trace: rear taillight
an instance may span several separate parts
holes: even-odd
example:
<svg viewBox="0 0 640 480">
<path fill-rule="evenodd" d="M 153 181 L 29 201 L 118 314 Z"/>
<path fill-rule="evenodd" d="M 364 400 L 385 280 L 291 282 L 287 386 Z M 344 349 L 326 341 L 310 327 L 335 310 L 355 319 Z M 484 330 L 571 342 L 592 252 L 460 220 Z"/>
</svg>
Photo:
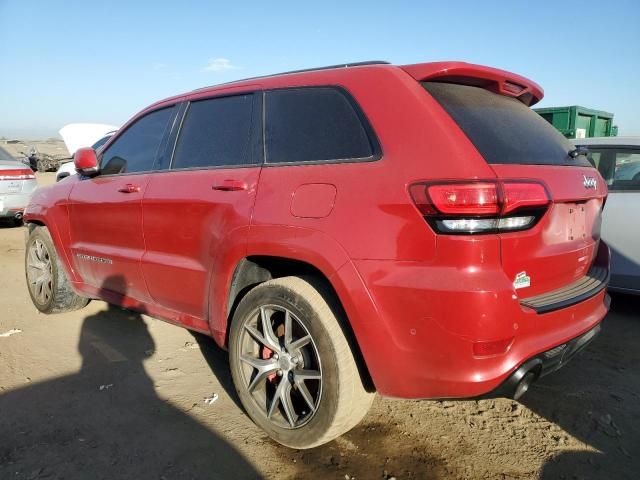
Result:
<svg viewBox="0 0 640 480">
<path fill-rule="evenodd" d="M 524 230 L 533 226 L 543 215 L 551 201 L 546 189 L 542 183 L 531 181 L 495 181 L 418 183 L 411 186 L 409 190 L 414 203 L 429 223 L 438 233 L 459 234 L 490 233 Z"/>
<path fill-rule="evenodd" d="M 7 180 L 30 180 L 36 178 L 32 170 L 28 169 L 8 169 L 4 170 L 0 170 L 0 181 Z"/>
</svg>

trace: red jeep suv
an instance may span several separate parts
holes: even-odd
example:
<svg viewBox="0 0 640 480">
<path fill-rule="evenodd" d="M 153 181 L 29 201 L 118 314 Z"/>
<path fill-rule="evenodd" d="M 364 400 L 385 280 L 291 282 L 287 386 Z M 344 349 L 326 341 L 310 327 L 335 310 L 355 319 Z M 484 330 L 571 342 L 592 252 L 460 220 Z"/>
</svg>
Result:
<svg viewBox="0 0 640 480">
<path fill-rule="evenodd" d="M 600 219 L 607 193 L 605 181 L 576 148 L 528 107 L 543 98 L 542 89 L 530 80 L 505 71 L 456 61 L 397 66 L 381 62 L 364 62 L 249 79 L 197 90 L 155 103 L 131 119 L 99 152 L 81 149 L 74 158 L 79 175 L 36 192 L 24 215 L 29 228 L 25 265 L 29 292 L 36 307 L 45 314 L 77 309 L 94 297 L 210 335 L 230 353 L 230 368 L 240 400 L 251 418 L 278 442 L 297 449 L 320 445 L 349 430 L 365 416 L 375 394 L 405 398 L 519 397 L 534 380 L 562 366 L 594 337 L 607 310 L 608 248 L 600 239 Z"/>
</svg>

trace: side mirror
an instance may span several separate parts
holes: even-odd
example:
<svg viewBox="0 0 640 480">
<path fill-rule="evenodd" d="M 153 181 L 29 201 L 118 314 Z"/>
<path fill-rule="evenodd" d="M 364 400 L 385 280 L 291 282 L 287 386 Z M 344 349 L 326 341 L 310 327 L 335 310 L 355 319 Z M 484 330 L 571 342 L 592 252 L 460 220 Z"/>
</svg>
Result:
<svg viewBox="0 0 640 480">
<path fill-rule="evenodd" d="M 74 155 L 74 163 L 77 173 L 86 176 L 95 176 L 99 172 L 97 159 L 95 151 L 91 148 L 87 147 L 85 148 L 81 148 L 76 151 Z"/>
</svg>

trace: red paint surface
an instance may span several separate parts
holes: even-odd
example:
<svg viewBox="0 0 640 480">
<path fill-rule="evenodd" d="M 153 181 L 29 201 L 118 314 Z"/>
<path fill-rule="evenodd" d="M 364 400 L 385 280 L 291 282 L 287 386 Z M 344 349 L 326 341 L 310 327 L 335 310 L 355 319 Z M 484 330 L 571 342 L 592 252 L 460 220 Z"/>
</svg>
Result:
<svg viewBox="0 0 640 480">
<path fill-rule="evenodd" d="M 92 148 L 88 147 L 86 148 L 79 148 L 74 154 L 74 165 L 77 170 L 82 170 L 96 168 L 97 166 L 97 161 L 95 152 Z"/>
<path fill-rule="evenodd" d="M 515 93 L 504 90 L 504 81 L 521 85 L 534 101 L 542 98 L 542 90 L 534 83 L 507 72 L 460 63 L 441 63 L 399 67 L 387 65 L 326 70 L 277 76 L 196 91 L 159 102 L 140 113 L 185 100 L 255 90 L 308 85 L 341 85 L 357 99 L 380 141 L 383 154 L 379 161 L 155 172 L 88 179 L 73 178 L 36 192 L 25 214 L 26 221 L 47 224 L 70 279 L 79 293 L 97 296 L 212 335 L 221 346 L 226 341 L 228 296 L 234 270 L 243 258 L 254 255 L 281 257 L 307 262 L 324 274 L 339 296 L 376 387 L 384 395 L 415 398 L 476 396 L 493 389 L 526 359 L 578 335 L 597 324 L 605 316 L 604 293 L 574 306 L 540 316 L 519 305 L 519 298 L 549 291 L 567 284 L 584 274 L 594 261 L 599 242 L 599 214 L 607 188 L 594 168 L 488 165 L 450 117 L 415 79 L 458 76 L 485 79 L 487 88 L 510 95 Z M 417 182 L 478 180 L 540 180 L 548 190 L 552 200 L 543 218 L 530 230 L 512 233 L 464 236 L 436 235 L 426 223 L 409 195 L 409 187 Z M 513 338 L 505 354 L 486 357 L 473 356 L 473 342 L 492 342 Z M 101 289 L 106 278 L 124 276 L 126 293 Z M 514 276 L 523 270 L 532 278 L 530 288 L 514 290 Z M 582 184 L 583 173 L 597 178 L 599 188 L 587 191 Z M 78 254 L 110 259 L 112 263 L 86 262 Z M 333 193 L 323 186 L 314 204 L 314 189 L 304 185 L 330 185 Z M 576 218 L 571 210 L 574 205 L 585 206 L 584 217 Z M 568 230 L 586 233 L 568 241 Z"/>
</svg>

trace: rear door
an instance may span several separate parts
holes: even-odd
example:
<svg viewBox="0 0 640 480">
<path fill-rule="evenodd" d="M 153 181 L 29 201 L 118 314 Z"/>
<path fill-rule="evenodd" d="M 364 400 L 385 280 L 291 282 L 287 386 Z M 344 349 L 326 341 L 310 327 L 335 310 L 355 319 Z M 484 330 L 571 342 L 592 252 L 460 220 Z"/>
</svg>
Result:
<svg viewBox="0 0 640 480">
<path fill-rule="evenodd" d="M 611 253 L 611 281 L 609 285 L 613 288 L 640 291 L 640 228 L 640 224 L 637 220 L 640 209 L 640 147 L 601 146 L 589 145 L 589 154 L 591 162 L 596 166 L 608 185 L 609 194 L 603 216 L 602 236 L 610 247 Z"/>
<path fill-rule="evenodd" d="M 607 190 L 603 180 L 584 155 L 573 157 L 569 154 L 575 147 L 541 117 L 517 99 L 497 94 L 479 87 L 446 83 L 424 82 L 423 86 L 441 105 L 457 123 L 499 178 L 540 181 L 544 184 L 552 203 L 540 221 L 529 230 L 499 234 L 503 269 L 524 297 L 528 297 L 563 287 L 586 274 L 593 265 L 600 237 L 601 213 Z"/>
<path fill-rule="evenodd" d="M 206 318 L 210 277 L 216 274 L 213 266 L 216 258 L 230 248 L 243 248 L 253 208 L 263 155 L 262 134 L 262 93 L 234 93 L 227 92 L 222 96 L 191 101 L 187 106 L 177 138 L 170 167 L 151 176 L 143 201 L 143 220 L 146 248 L 142 265 L 145 280 L 152 298 L 160 306 L 200 319 Z M 203 328 L 201 324 L 193 323 L 194 328 Z"/>
<path fill-rule="evenodd" d="M 142 227 L 142 199 L 149 180 L 149 173 L 153 169 L 175 115 L 175 107 L 167 107 L 147 114 L 136 121 L 114 140 L 101 157 L 100 175 L 92 178 L 81 178 L 74 185 L 70 194 L 70 214 L 71 246 L 74 266 L 86 284 L 143 301 L 148 301 L 149 296 L 141 274 L 140 263 L 145 248 Z"/>
</svg>

